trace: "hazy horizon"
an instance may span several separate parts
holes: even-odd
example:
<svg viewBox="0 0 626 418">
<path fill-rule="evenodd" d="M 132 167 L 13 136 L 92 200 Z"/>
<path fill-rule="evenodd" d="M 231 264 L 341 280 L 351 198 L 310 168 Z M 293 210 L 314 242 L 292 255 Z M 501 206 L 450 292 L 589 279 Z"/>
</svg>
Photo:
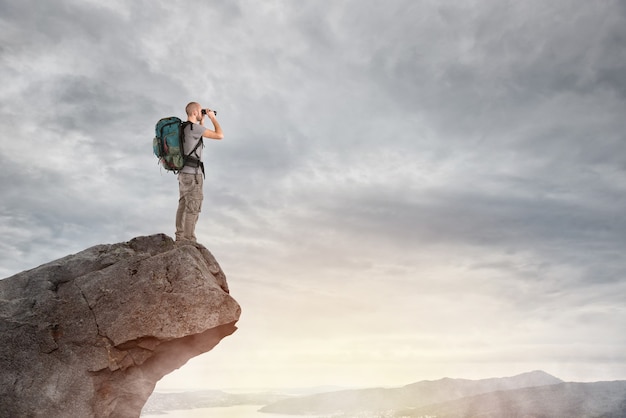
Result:
<svg viewBox="0 0 626 418">
<path fill-rule="evenodd" d="M 213 349 L 162 380 L 156 388 L 176 387 L 394 386 L 446 377 L 477 379 L 541 370 L 567 381 L 626 380 L 626 260 L 621 256 L 626 244 L 626 53 L 626 3 L 622 1 L 587 2 L 582 0 L 526 1 L 477 0 L 472 2 L 349 0 L 199 1 L 0 0 L 0 104 L 2 200 L 0 207 L 0 277 L 4 278 L 97 244 L 114 243 L 161 232 L 173 236 L 178 194 L 176 176 L 160 170 L 151 148 L 155 122 L 163 117 L 182 114 L 191 100 L 216 110 L 226 138 L 207 143 L 204 152 L 207 173 L 197 238 L 213 252 L 227 276 L 231 294 L 243 306 L 239 329 Z"/>
<path fill-rule="evenodd" d="M 233 394 L 262 393 L 267 391 L 295 395 L 307 395 L 317 393 L 377 388 L 392 389 L 399 388 L 416 383 L 427 381 L 435 381 L 447 379 L 469 380 L 476 381 L 486 379 L 490 379 L 507 378 L 538 371 L 534 370 L 513 375 L 487 376 L 478 378 L 468 378 L 461 376 L 442 376 L 438 378 L 420 379 L 409 381 L 404 383 L 383 385 L 372 384 L 345 386 L 339 386 L 330 384 L 324 385 L 300 386 L 298 385 L 288 386 L 228 387 L 208 387 L 204 386 L 194 387 L 185 386 L 179 387 L 169 387 L 160 382 L 154 392 L 163 393 L 179 393 L 186 392 L 219 391 Z M 548 373 L 550 375 L 561 380 L 566 383 L 593 383 L 605 381 L 624 381 L 625 379 L 597 380 L 593 379 L 589 380 L 567 380 Z M 210 352 L 204 355 L 209 356 Z"/>
</svg>

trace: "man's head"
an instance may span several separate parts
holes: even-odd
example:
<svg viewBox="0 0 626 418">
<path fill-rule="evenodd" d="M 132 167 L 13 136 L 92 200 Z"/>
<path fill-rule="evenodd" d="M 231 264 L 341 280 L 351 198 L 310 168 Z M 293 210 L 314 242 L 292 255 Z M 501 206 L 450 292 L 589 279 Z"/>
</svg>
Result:
<svg viewBox="0 0 626 418">
<path fill-rule="evenodd" d="M 190 102 L 186 107 L 186 112 L 189 120 L 193 122 L 201 122 L 203 118 L 201 105 L 199 103 L 195 102 Z"/>
</svg>

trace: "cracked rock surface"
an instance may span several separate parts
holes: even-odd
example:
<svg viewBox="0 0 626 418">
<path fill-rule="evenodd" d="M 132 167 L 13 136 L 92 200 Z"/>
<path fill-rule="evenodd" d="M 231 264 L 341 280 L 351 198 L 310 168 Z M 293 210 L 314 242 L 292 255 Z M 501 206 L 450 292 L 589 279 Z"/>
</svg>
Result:
<svg viewBox="0 0 626 418">
<path fill-rule="evenodd" d="M 240 307 L 230 295 L 224 273 L 211 253 L 201 245 L 176 245 L 167 235 L 157 234 L 117 244 L 96 246 L 0 281 L 0 417 L 138 417 L 157 381 L 167 374 L 183 365 L 191 358 L 212 349 L 222 338 L 233 333 L 240 315 Z"/>
</svg>

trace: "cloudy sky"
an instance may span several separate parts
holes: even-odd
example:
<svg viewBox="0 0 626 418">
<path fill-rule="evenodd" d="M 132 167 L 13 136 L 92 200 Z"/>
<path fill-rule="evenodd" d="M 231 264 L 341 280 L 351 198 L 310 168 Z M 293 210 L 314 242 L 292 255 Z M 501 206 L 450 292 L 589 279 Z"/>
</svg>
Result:
<svg viewBox="0 0 626 418">
<path fill-rule="evenodd" d="M 510 375 L 540 369 L 566 380 L 584 381 L 626 379 L 626 219 L 626 2 L 620 1 L 555 0 L 551 1 L 316 0 L 137 0 L 0 0 L 0 188 L 0 278 L 8 276 L 100 243 L 113 243 L 160 232 L 173 236 L 178 190 L 175 176 L 159 169 L 151 148 L 155 122 L 163 116 L 183 116 L 185 104 L 193 100 L 217 110 L 226 139 L 207 143 L 205 201 L 198 228 L 199 238 L 217 257 L 243 310 L 238 331 L 214 349 L 163 380 L 158 387 L 267 387 L 323 385 L 392 386 L 445 377 L 479 378 Z"/>
</svg>

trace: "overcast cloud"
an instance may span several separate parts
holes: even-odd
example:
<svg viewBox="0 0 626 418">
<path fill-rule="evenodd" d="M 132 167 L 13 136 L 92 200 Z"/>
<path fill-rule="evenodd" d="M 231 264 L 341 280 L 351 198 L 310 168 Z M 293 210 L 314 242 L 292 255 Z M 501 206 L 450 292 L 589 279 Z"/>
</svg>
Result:
<svg viewBox="0 0 626 418">
<path fill-rule="evenodd" d="M 169 115 L 183 116 L 185 104 L 193 100 L 216 109 L 226 138 L 206 145 L 205 203 L 198 228 L 199 240 L 212 250 L 227 274 L 232 294 L 244 308 L 238 331 L 213 350 L 164 380 L 162 385 L 208 387 L 327 384 L 396 385 L 445 376 L 474 378 L 509 375 L 539 368 L 569 381 L 626 379 L 626 262 L 622 254 L 626 244 L 626 4 L 622 1 L 454 1 L 372 0 L 180 1 L 0 0 L 0 126 L 1 130 L 0 277 L 6 277 L 88 247 L 161 232 L 173 236 L 178 189 L 175 176 L 160 169 L 151 149 L 155 121 Z"/>
</svg>

